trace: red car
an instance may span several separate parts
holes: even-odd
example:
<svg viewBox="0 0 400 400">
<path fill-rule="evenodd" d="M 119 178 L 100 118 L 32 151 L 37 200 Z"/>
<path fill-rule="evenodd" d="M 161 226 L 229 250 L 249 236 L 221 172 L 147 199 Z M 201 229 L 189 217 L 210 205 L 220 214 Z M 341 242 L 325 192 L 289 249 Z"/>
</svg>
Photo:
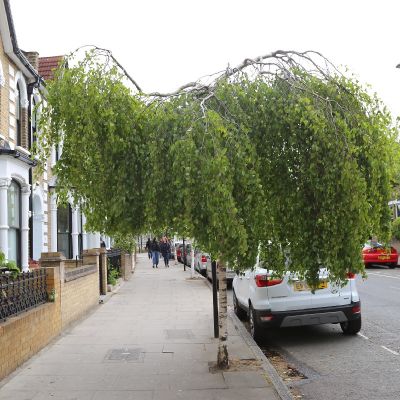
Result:
<svg viewBox="0 0 400 400">
<path fill-rule="evenodd" d="M 398 264 L 398 254 L 397 250 L 393 247 L 386 247 L 381 244 L 377 242 L 372 241 L 368 241 L 364 246 L 362 252 L 363 260 L 365 267 L 371 266 L 373 264 L 387 265 L 391 268 L 395 268 Z"/>
</svg>

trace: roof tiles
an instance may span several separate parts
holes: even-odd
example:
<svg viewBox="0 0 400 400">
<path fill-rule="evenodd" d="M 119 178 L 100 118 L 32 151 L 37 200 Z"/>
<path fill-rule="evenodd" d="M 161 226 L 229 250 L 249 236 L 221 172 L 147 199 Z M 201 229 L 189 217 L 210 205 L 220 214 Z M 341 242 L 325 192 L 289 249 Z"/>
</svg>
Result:
<svg viewBox="0 0 400 400">
<path fill-rule="evenodd" d="M 58 68 L 64 57 L 65 56 L 53 56 L 51 57 L 40 57 L 39 60 L 39 74 L 42 76 L 45 81 L 48 80 L 52 80 L 54 76 L 54 70 Z"/>
</svg>

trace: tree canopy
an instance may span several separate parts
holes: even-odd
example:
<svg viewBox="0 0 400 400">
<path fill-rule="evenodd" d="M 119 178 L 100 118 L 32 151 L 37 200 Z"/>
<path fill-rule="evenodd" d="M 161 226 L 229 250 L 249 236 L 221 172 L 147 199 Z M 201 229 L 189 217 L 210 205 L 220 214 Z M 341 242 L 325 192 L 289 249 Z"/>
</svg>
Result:
<svg viewBox="0 0 400 400">
<path fill-rule="evenodd" d="M 395 156 L 397 132 L 386 109 L 375 95 L 370 95 L 356 79 L 342 75 L 318 53 L 275 52 L 253 60 L 246 60 L 236 68 L 222 71 L 205 82 L 201 80 L 187 85 L 170 94 L 148 94 L 127 88 L 124 72 L 109 57 L 101 58 L 95 50 L 69 68 L 60 68 L 54 81 L 48 83 L 46 103 L 41 120 L 41 156 L 45 161 L 51 146 L 63 140 L 63 153 L 55 168 L 60 196 L 70 191 L 85 210 L 90 227 L 110 234 L 121 233 L 138 235 L 167 225 L 174 231 L 194 238 L 205 251 L 239 269 L 253 267 L 259 248 L 264 264 L 279 274 L 287 268 L 304 276 L 310 284 L 316 285 L 320 266 L 327 267 L 332 280 L 344 280 L 348 271 L 359 272 L 363 270 L 360 253 L 363 242 L 372 234 L 387 240 L 390 229 L 389 201 Z"/>
</svg>

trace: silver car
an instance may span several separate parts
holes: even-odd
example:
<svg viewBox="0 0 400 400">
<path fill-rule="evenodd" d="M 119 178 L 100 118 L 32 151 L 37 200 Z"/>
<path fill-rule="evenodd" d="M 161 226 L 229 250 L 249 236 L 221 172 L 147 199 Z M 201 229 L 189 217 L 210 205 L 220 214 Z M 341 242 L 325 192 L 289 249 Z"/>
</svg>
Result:
<svg viewBox="0 0 400 400">
<path fill-rule="evenodd" d="M 229 266 L 227 266 L 226 271 L 226 275 L 227 283 L 231 285 L 234 278 L 236 275 L 235 271 L 229 268 Z M 210 261 L 206 266 L 206 276 L 211 282 L 212 280 L 212 271 L 211 258 Z M 217 281 L 218 279 L 218 267 L 217 269 Z"/>
</svg>

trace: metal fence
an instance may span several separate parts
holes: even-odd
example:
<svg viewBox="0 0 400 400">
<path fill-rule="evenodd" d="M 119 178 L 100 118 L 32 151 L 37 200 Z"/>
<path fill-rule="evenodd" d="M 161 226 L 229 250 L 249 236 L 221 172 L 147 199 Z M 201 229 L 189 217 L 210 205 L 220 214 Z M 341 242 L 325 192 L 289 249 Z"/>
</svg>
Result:
<svg viewBox="0 0 400 400">
<path fill-rule="evenodd" d="M 9 317 L 16 315 L 22 312 L 46 302 L 47 300 L 47 294 L 46 273 L 45 269 L 40 269 L 29 272 L 23 273 L 14 278 L 8 274 L 0 273 L 0 320 L 4 320 Z"/>
<path fill-rule="evenodd" d="M 117 249 L 112 249 L 107 251 L 108 268 L 110 268 L 118 270 L 119 273 L 121 273 L 121 250 Z"/>
</svg>

